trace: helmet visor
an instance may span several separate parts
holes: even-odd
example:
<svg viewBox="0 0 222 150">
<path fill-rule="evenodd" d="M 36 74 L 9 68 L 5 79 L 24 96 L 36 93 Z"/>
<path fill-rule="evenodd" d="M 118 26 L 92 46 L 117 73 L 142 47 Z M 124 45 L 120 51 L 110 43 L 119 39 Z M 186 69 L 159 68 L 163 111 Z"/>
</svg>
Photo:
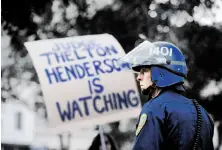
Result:
<svg viewBox="0 0 222 150">
<path fill-rule="evenodd" d="M 147 40 L 140 44 L 127 54 L 121 58 L 119 62 L 122 64 L 127 63 L 130 67 L 131 69 L 134 68 L 142 66 L 160 65 L 165 65 L 167 64 L 167 60 L 165 56 L 161 53 L 169 53 L 169 51 L 160 51 L 155 45 L 150 42 Z"/>
</svg>

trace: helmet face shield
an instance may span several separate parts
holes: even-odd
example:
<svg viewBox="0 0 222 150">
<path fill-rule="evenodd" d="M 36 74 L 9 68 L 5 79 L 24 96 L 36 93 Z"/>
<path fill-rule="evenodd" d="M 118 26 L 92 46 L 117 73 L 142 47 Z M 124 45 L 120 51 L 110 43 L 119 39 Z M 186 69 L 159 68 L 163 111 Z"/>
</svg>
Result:
<svg viewBox="0 0 222 150">
<path fill-rule="evenodd" d="M 140 66 L 144 66 L 159 65 L 167 65 L 167 58 L 164 56 L 172 54 L 172 53 L 173 52 L 168 49 L 160 49 L 150 42 L 148 41 L 144 41 L 144 42 L 140 44 L 127 54 L 125 56 L 120 59 L 120 63 L 128 63 L 134 71 L 135 71 L 139 71 L 137 70 L 138 69 L 134 70 L 134 68 L 137 68 Z"/>
<path fill-rule="evenodd" d="M 152 81 L 159 87 L 166 87 L 175 85 L 179 86 L 182 85 L 187 75 L 187 70 L 185 58 L 183 54 L 178 47 L 177 48 L 174 44 L 162 41 L 152 43 L 148 41 L 144 41 L 123 57 L 119 61 L 121 66 L 125 66 L 121 64 L 127 64 L 131 70 L 135 71 L 136 72 L 140 72 L 142 67 L 143 68 L 151 68 L 152 74 Z M 178 90 L 184 90 L 180 87 L 178 87 Z"/>
</svg>

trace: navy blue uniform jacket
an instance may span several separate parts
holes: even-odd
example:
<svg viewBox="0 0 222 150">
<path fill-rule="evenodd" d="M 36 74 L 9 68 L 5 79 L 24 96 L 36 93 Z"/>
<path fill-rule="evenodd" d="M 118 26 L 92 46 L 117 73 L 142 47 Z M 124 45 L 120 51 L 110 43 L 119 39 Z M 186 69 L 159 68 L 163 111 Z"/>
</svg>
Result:
<svg viewBox="0 0 222 150">
<path fill-rule="evenodd" d="M 196 132 L 197 116 L 197 112 L 192 100 L 189 99 L 180 94 L 176 93 L 172 91 L 164 91 L 158 96 L 145 103 L 142 109 L 140 116 L 144 115 L 143 119 L 142 124 L 139 128 L 136 135 L 134 143 L 133 150 L 192 150 Z M 214 125 L 211 119 L 204 108 L 200 106 L 201 111 L 202 115 L 202 127 L 199 145 L 199 149 L 204 150 L 213 150 L 213 145 L 212 141 Z M 137 126 L 138 126 L 140 118 L 138 120 Z"/>
</svg>

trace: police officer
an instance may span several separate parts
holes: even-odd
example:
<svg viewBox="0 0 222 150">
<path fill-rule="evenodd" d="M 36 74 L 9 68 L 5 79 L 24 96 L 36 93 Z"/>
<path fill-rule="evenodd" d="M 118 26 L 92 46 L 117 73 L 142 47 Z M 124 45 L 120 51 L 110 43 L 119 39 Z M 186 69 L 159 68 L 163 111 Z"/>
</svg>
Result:
<svg viewBox="0 0 222 150">
<path fill-rule="evenodd" d="M 187 74 L 187 69 L 184 56 L 178 47 L 177 47 L 171 43 L 165 42 L 156 42 L 152 43 L 148 41 L 144 41 L 121 59 L 121 61 L 131 64 L 131 69 L 138 73 L 137 80 L 139 83 L 143 94 L 148 95 L 148 101 L 144 104 L 138 120 L 136 131 L 136 135 L 134 143 L 133 150 L 190 150 L 194 149 L 203 150 L 213 150 L 213 141 L 212 143 L 214 124 L 204 108 L 199 105 L 196 100 L 189 99 L 180 94 L 184 91 L 183 84 Z"/>
</svg>

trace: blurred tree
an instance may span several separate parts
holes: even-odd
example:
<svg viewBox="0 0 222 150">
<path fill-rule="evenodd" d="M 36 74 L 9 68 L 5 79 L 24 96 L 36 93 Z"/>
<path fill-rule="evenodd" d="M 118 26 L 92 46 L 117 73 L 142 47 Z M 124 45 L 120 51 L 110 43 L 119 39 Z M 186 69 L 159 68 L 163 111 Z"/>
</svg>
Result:
<svg viewBox="0 0 222 150">
<path fill-rule="evenodd" d="M 201 98 L 201 91 L 213 80 L 219 85 L 222 81 L 222 69 L 220 58 L 222 58 L 222 26 L 221 22 L 217 22 L 208 18 L 207 22 L 208 27 L 202 23 L 201 19 L 207 12 L 213 16 L 212 8 L 217 8 L 217 1 L 207 0 L 127 0 L 112 0 L 110 1 L 96 0 L 24 0 L 20 1 L 2 0 L 2 31 L 10 37 L 12 51 L 10 51 L 9 58 L 14 60 L 12 64 L 3 66 L 2 71 L 2 101 L 10 99 L 21 99 L 20 93 L 15 88 L 25 82 L 25 78 L 28 85 L 36 83 L 39 85 L 37 75 L 28 56 L 23 44 L 25 41 L 73 36 L 90 34 L 109 33 L 116 37 L 126 52 L 132 49 L 135 43 L 140 37 L 152 41 L 160 40 L 169 41 L 178 46 L 185 53 L 189 67 L 188 82 L 186 84 L 188 96 L 195 98 L 213 115 L 215 120 L 222 120 L 222 113 L 220 108 L 221 104 L 222 94 L 221 89 L 216 94 L 212 94 Z M 114 137 L 120 139 L 125 134 L 120 134 L 119 130 L 113 130 Z M 44 106 L 42 100 L 35 100 L 37 109 Z M 110 125 L 114 128 L 118 128 L 118 122 Z M 41 97 L 41 92 L 39 87 L 36 93 Z M 26 60 L 21 62 L 24 58 Z M 19 80 L 24 77 L 23 80 Z"/>
</svg>

